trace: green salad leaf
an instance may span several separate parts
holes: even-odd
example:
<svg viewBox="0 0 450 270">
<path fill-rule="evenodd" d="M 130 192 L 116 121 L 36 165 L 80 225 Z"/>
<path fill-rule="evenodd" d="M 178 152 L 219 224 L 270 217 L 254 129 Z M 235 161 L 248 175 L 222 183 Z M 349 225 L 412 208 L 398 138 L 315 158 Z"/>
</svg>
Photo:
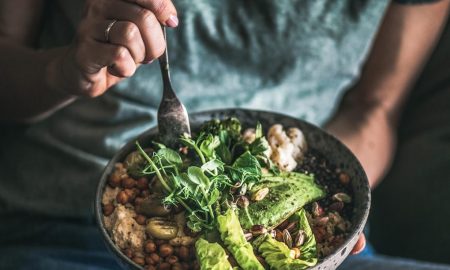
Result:
<svg viewBox="0 0 450 270">
<path fill-rule="evenodd" d="M 229 263 L 228 258 L 224 249 L 217 243 L 210 243 L 204 239 L 201 238 L 196 241 L 195 245 L 196 251 L 196 255 L 199 263 L 202 270 L 231 270 L 232 268 L 231 264 Z"/>
<path fill-rule="evenodd" d="M 233 209 L 228 209 L 224 215 L 219 215 L 217 218 L 217 222 L 218 228 L 221 238 L 228 250 L 233 256 L 241 268 L 247 270 L 264 270 L 264 268 L 258 260 L 253 252 L 253 248 L 250 243 L 248 243 L 245 237 L 237 216 Z"/>
<path fill-rule="evenodd" d="M 258 246 L 258 250 L 261 254 L 264 259 L 271 269 L 278 270 L 299 270 L 306 269 L 317 264 L 317 258 L 307 261 L 300 259 L 293 259 L 290 255 L 291 251 L 285 243 L 277 241 L 272 236 L 268 235 L 264 235 L 262 241 L 259 241 L 260 245 Z"/>
<path fill-rule="evenodd" d="M 261 167 L 256 157 L 252 155 L 249 151 L 247 151 L 237 158 L 231 167 L 226 167 L 230 173 L 232 179 L 236 182 L 240 182 L 241 184 L 246 183 L 251 183 L 258 182 L 261 178 L 262 173 L 261 172 Z"/>
<path fill-rule="evenodd" d="M 316 242 L 314 235 L 308 221 L 305 210 L 302 209 L 294 215 L 293 219 L 299 219 L 299 229 L 305 233 L 305 240 L 303 244 L 300 248 L 300 259 L 311 264 L 315 265 L 317 262 L 317 256 L 318 258 Z"/>
</svg>

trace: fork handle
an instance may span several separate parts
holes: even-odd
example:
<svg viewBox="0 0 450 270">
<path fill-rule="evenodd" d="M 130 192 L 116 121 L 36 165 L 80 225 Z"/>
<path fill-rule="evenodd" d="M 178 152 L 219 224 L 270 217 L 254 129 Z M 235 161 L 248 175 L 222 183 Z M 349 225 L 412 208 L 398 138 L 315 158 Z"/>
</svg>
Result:
<svg viewBox="0 0 450 270">
<path fill-rule="evenodd" d="M 168 47 L 166 33 L 166 28 L 165 26 L 161 26 L 162 28 L 164 39 L 166 42 L 166 48 L 163 54 L 158 58 L 160 66 L 163 82 L 163 99 L 168 98 L 172 98 L 176 97 L 171 84 L 170 73 L 168 55 Z"/>
</svg>

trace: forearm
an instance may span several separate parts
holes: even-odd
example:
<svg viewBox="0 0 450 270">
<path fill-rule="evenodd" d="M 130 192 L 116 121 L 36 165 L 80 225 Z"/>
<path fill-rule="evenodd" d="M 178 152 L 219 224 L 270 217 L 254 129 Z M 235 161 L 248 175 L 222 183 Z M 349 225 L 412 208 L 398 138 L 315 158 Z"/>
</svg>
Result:
<svg viewBox="0 0 450 270">
<path fill-rule="evenodd" d="M 346 96 L 344 100 L 347 104 L 361 108 L 380 109 L 384 110 L 392 123 L 395 126 L 400 116 L 403 103 L 416 79 L 422 69 L 434 47 L 446 22 L 449 4 L 449 0 L 442 0 L 433 4 L 419 5 L 402 5 L 394 3 L 390 5 L 373 46 L 371 53 L 364 67 L 359 81 Z"/>
<path fill-rule="evenodd" d="M 397 123 L 401 115 L 401 110 L 409 91 L 423 67 L 440 35 L 447 16 L 449 1 L 445 0 L 433 4 L 413 6 L 405 6 L 392 3 L 386 14 L 368 59 L 363 69 L 360 79 L 348 92 L 343 99 L 336 114 L 327 125 L 328 129 L 345 143 L 357 156 L 365 169 L 372 187 L 374 187 L 384 175 L 389 167 L 395 151 Z"/>
<path fill-rule="evenodd" d="M 62 90 L 57 89 L 55 80 L 62 72 L 53 66 L 57 58 L 64 53 L 65 48 L 56 49 L 39 52 L 4 40 L 0 40 L 0 82 L 0 122 L 22 122 L 31 121 L 43 117 L 74 100 L 74 97 L 66 93 Z"/>
</svg>

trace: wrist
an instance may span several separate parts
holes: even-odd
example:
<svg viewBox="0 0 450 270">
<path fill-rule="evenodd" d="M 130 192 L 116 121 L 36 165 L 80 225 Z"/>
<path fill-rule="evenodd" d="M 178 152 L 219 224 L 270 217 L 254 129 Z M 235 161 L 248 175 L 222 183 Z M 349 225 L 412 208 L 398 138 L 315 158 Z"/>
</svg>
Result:
<svg viewBox="0 0 450 270">
<path fill-rule="evenodd" d="M 70 77 L 70 72 L 68 72 L 68 64 L 66 59 L 70 55 L 69 48 L 65 47 L 56 49 L 51 53 L 55 56 L 48 62 L 46 69 L 46 80 L 48 87 L 52 94 L 59 97 L 63 99 L 71 100 L 77 98 L 77 95 L 75 95 L 74 86 L 74 79 Z"/>
<path fill-rule="evenodd" d="M 375 187 L 378 182 L 383 178 L 389 168 L 394 155 L 396 143 L 396 130 L 393 126 L 387 111 L 383 107 L 377 106 L 364 106 L 364 104 L 359 104 L 351 105 L 343 103 L 336 114 L 330 120 L 325 127 L 329 132 L 335 136 L 349 148 L 355 155 L 361 163 L 367 174 L 371 187 Z"/>
</svg>

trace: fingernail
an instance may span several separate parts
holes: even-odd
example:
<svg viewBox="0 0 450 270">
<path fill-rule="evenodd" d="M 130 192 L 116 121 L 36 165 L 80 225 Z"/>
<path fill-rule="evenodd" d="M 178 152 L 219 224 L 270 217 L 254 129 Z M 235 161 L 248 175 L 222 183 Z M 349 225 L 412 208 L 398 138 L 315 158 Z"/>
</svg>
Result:
<svg viewBox="0 0 450 270">
<path fill-rule="evenodd" d="M 148 60 L 146 61 L 141 62 L 144 64 L 150 64 L 155 60 Z"/>
<path fill-rule="evenodd" d="M 169 19 L 166 21 L 166 25 L 170 27 L 177 27 L 179 23 L 178 17 L 174 15 L 170 15 Z"/>
</svg>

